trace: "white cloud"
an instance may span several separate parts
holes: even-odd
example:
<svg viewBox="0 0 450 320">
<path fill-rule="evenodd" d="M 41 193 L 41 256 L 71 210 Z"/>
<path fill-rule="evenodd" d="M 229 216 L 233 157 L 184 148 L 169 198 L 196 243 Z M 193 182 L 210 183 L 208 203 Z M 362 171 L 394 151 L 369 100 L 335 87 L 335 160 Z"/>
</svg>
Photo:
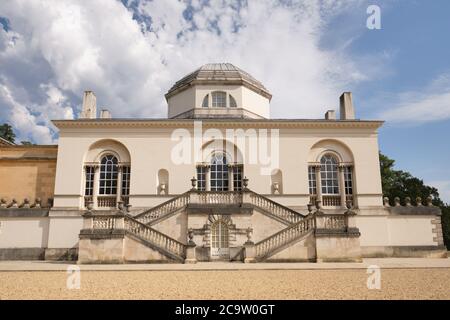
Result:
<svg viewBox="0 0 450 320">
<path fill-rule="evenodd" d="M 272 117 L 322 117 L 324 111 L 338 105 L 338 95 L 352 84 L 371 78 L 357 60 L 350 56 L 346 48 L 324 49 L 320 44 L 328 21 L 362 1 L 297 1 L 281 2 L 272 0 L 250 1 L 245 6 L 239 1 L 211 1 L 206 4 L 202 1 L 160 1 L 142 2 L 127 8 L 119 1 L 46 0 L 36 1 L 15 0 L 0 2 L 0 15 L 10 21 L 10 31 L 0 30 L 0 83 L 15 103 L 0 101 L 7 111 L 0 111 L 0 119 L 12 122 L 22 135 L 32 134 L 16 123 L 15 108 L 28 113 L 29 124 L 41 133 L 32 136 L 37 143 L 51 141 L 54 128 L 49 125 L 49 118 L 70 118 L 79 112 L 83 90 L 96 91 L 99 107 L 108 107 L 116 117 L 163 117 L 167 114 L 164 94 L 176 80 L 203 64 L 210 62 L 231 62 L 247 71 L 264 83 L 273 94 Z M 42 133 L 41 126 L 50 126 L 47 133 Z M 142 22 L 150 19 L 153 23 L 149 25 Z M 139 20 L 133 19 L 133 14 L 138 14 Z M 366 14 L 363 7 L 361 15 Z M 192 19 L 184 18 L 190 14 Z"/>
<path fill-rule="evenodd" d="M 10 110 L 9 118 L 19 132 L 18 139 L 20 141 L 27 141 L 33 139 L 44 144 L 51 144 L 52 141 L 50 133 L 50 129 L 46 126 L 38 124 L 35 116 L 33 116 L 25 106 L 19 103 L 12 97 L 11 93 L 7 87 L 0 84 L 0 103 Z"/>
<path fill-rule="evenodd" d="M 393 122 L 412 124 L 417 124 L 450 119 L 450 74 L 442 74 L 420 93 L 414 92 L 406 92 L 399 94 L 398 101 L 381 113 L 380 117 Z"/>
</svg>

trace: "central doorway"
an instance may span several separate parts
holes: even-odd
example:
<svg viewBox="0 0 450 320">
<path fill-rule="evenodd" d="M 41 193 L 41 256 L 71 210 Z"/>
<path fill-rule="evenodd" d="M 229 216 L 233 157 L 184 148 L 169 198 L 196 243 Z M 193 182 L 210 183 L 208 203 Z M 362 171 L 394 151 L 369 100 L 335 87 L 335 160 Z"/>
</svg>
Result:
<svg viewBox="0 0 450 320">
<path fill-rule="evenodd" d="M 229 260 L 230 256 L 229 249 L 229 236 L 228 227 L 226 223 L 221 220 L 217 220 L 219 221 L 214 222 L 211 228 L 211 260 Z"/>
</svg>

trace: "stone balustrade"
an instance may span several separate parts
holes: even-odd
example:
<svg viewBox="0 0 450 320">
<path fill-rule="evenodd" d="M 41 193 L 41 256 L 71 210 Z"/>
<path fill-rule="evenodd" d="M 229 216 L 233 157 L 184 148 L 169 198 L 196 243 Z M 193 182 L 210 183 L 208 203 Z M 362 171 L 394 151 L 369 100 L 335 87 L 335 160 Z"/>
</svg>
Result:
<svg viewBox="0 0 450 320">
<path fill-rule="evenodd" d="M 174 239 L 169 237 L 162 233 L 156 230 L 151 228 L 144 224 L 130 217 L 125 217 L 125 225 L 124 227 L 126 231 L 132 233 L 140 238 L 145 240 L 174 254 L 180 257 L 185 257 L 186 253 L 186 245 Z"/>
<path fill-rule="evenodd" d="M 208 205 L 211 204 L 237 205 L 240 205 L 242 202 L 242 192 L 236 192 L 228 191 L 230 192 L 214 191 L 205 191 L 203 192 L 199 192 L 197 198 L 198 204 Z"/>
<path fill-rule="evenodd" d="M 341 205 L 341 196 L 339 195 L 322 195 L 322 202 L 324 206 L 329 207 L 340 207 Z"/>
<path fill-rule="evenodd" d="M 107 240 L 122 238 L 127 234 L 148 242 L 152 245 L 163 249 L 180 259 L 184 259 L 186 252 L 186 245 L 150 227 L 138 221 L 134 218 L 123 211 L 116 212 L 115 214 L 107 214 L 104 212 L 87 211 L 83 216 L 83 228 L 80 232 L 80 239 L 109 239 Z"/>
<path fill-rule="evenodd" d="M 97 196 L 97 207 L 100 208 L 116 208 L 117 204 L 117 198 L 114 194 L 114 196 Z"/>
<path fill-rule="evenodd" d="M 392 206 L 389 197 L 383 197 L 383 202 L 385 209 L 389 211 L 391 214 L 410 215 L 441 215 L 441 211 L 439 207 L 433 205 L 432 202 L 433 198 L 430 196 L 423 201 L 422 197 L 417 197 L 413 203 L 410 197 L 405 197 L 402 202 L 399 197 L 395 197 Z"/>
<path fill-rule="evenodd" d="M 288 221 L 292 223 L 296 223 L 304 218 L 303 215 L 293 210 L 278 203 L 256 193 L 248 190 L 249 198 L 249 202 L 253 205 L 260 208 L 265 210 L 278 217 L 284 220 Z"/>
<path fill-rule="evenodd" d="M 23 199 L 23 201 L 19 202 L 14 198 L 9 201 L 8 202 L 5 198 L 1 198 L 0 201 L 0 209 L 13 209 L 17 208 L 26 209 L 41 209 L 42 207 L 42 202 L 40 198 L 36 198 L 33 202 L 31 201 L 27 198 Z M 48 207 L 51 207 L 51 199 L 49 199 Z"/>
<path fill-rule="evenodd" d="M 425 203 L 421 197 L 416 197 L 414 205 L 413 205 L 410 197 L 405 197 L 404 200 L 404 204 L 403 206 L 409 207 L 414 206 L 419 207 L 424 206 L 433 207 L 432 200 L 434 199 L 430 196 L 425 199 Z M 394 206 L 397 207 L 402 206 L 400 197 L 396 197 L 392 200 L 394 200 Z M 384 197 L 383 199 L 383 203 L 385 207 L 391 207 L 390 203 L 390 199 L 388 197 Z"/>
<path fill-rule="evenodd" d="M 190 202 L 190 193 L 186 192 L 159 205 L 143 212 L 135 216 L 135 219 L 144 224 L 151 222 L 159 218 L 184 207 Z"/>
<path fill-rule="evenodd" d="M 293 225 L 288 227 L 273 235 L 255 244 L 256 258 L 260 260 L 262 259 L 276 249 L 291 242 L 307 232 L 315 228 L 315 219 L 313 215 L 307 217 Z"/>
</svg>

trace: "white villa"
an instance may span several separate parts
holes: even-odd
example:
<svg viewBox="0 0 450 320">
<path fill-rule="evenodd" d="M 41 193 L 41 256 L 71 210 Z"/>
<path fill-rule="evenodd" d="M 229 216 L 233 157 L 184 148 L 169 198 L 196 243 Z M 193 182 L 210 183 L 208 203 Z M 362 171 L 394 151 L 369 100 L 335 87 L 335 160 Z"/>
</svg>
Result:
<svg viewBox="0 0 450 320">
<path fill-rule="evenodd" d="M 384 122 L 356 119 L 351 93 L 347 92 L 340 97 L 339 118 L 334 110 L 327 111 L 323 119 L 270 119 L 271 93 L 257 80 L 231 63 L 206 64 L 175 83 L 165 96 L 168 104 L 168 119 L 114 119 L 106 109 L 97 116 L 96 98 L 93 92 L 85 91 L 81 116 L 76 120 L 58 120 L 52 121 L 59 130 L 53 198 L 47 208 L 29 194 L 24 202 L 1 194 L 0 221 L 0 259 L 21 259 L 76 260 L 80 263 L 189 262 L 218 260 L 250 262 L 333 261 L 360 261 L 364 257 L 445 257 L 439 208 L 431 206 L 431 199 L 405 199 L 404 207 L 396 197 L 394 207 L 382 195 L 379 163 L 378 130 Z M 23 161 L 24 154 L 6 155 L 14 146 L 0 146 L 0 179 L 4 162 L 13 159 Z"/>
</svg>

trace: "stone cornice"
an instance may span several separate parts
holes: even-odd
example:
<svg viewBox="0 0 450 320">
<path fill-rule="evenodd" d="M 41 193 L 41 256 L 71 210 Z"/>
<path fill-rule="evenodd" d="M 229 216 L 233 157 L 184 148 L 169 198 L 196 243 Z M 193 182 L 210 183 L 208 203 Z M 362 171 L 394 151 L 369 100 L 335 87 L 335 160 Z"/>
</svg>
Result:
<svg viewBox="0 0 450 320">
<path fill-rule="evenodd" d="M 74 128 L 179 128 L 181 127 L 190 128 L 194 126 L 194 122 L 201 121 L 204 128 L 257 128 L 310 129 L 342 129 L 351 128 L 370 129 L 377 130 L 385 121 L 371 120 L 318 120 L 296 119 L 109 119 L 81 119 L 79 120 L 52 120 L 53 124 L 59 129 Z"/>
<path fill-rule="evenodd" d="M 197 85 L 214 85 L 227 86 L 240 85 L 245 87 L 265 97 L 271 101 L 272 96 L 267 90 L 263 90 L 250 82 L 244 79 L 211 80 L 207 79 L 194 79 L 189 82 L 178 87 L 170 90 L 165 94 L 166 101 L 171 97 L 187 89 Z"/>
<path fill-rule="evenodd" d="M 0 149 L 4 149 L 10 151 L 18 151 L 25 150 L 27 151 L 31 149 L 43 149 L 54 150 L 58 148 L 58 145 L 0 145 Z"/>
</svg>

